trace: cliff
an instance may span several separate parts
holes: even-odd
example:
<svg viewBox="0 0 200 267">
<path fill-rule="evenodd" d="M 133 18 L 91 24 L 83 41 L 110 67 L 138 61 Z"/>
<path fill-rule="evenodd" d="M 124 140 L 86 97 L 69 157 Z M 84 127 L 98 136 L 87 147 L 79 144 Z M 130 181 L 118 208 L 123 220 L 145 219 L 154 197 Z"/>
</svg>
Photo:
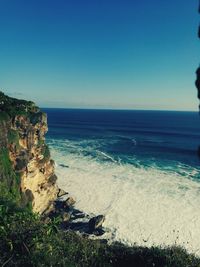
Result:
<svg viewBox="0 0 200 267">
<path fill-rule="evenodd" d="M 56 183 L 57 178 L 54 172 L 54 162 L 50 157 L 50 153 L 48 147 L 45 143 L 45 135 L 48 129 L 47 124 L 47 117 L 45 113 L 41 112 L 39 108 L 32 102 L 9 97 L 0 92 L 0 182 L 15 197 L 22 206 L 31 205 L 34 212 L 42 213 L 52 205 L 57 196 L 58 190 Z"/>
<path fill-rule="evenodd" d="M 198 93 L 198 99 L 200 99 L 200 65 L 196 72 L 196 78 L 197 76 L 195 83 Z M 198 36 L 200 39 L 200 27 L 199 25 L 198 32 Z M 198 10 L 200 14 L 200 1 L 199 3 L 199 9 Z M 199 107 L 200 109 L 200 104 Z"/>
</svg>

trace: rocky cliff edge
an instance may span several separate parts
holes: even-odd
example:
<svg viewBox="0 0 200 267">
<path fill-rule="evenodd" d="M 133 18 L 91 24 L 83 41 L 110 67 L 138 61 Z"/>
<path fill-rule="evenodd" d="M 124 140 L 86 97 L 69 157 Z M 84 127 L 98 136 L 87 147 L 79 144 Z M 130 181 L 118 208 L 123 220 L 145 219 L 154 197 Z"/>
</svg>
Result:
<svg viewBox="0 0 200 267">
<path fill-rule="evenodd" d="M 45 135 L 48 129 L 47 124 L 47 115 L 41 111 L 33 102 L 11 98 L 0 92 L 0 182 L 6 186 L 7 190 L 16 195 L 19 201 L 23 206 L 31 204 L 33 211 L 41 214 L 50 208 L 57 196 L 58 190 L 56 183 L 57 178 L 54 172 L 54 162 L 51 158 L 49 149 L 45 142 Z"/>
</svg>

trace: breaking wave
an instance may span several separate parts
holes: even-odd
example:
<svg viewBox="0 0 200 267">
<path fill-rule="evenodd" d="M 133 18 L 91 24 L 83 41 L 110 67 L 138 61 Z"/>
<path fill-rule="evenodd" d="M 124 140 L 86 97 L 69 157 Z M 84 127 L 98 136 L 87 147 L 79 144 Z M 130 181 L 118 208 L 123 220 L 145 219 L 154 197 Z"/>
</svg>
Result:
<svg viewBox="0 0 200 267">
<path fill-rule="evenodd" d="M 104 152 L 102 143 L 100 145 L 98 140 L 84 140 L 80 141 L 64 140 L 57 140 L 49 139 L 48 141 L 52 152 L 52 156 L 56 162 L 56 172 L 58 176 L 58 183 L 60 187 L 69 192 L 76 198 L 76 205 L 78 209 L 90 214 L 105 214 L 106 218 L 105 227 L 111 230 L 112 234 L 106 233 L 105 237 L 120 241 L 130 245 L 136 244 L 146 246 L 159 245 L 163 246 L 174 245 L 180 245 L 186 248 L 189 252 L 193 252 L 200 255 L 200 214 L 199 210 L 200 204 L 200 190 L 199 169 L 179 162 L 174 162 L 174 165 L 170 164 L 165 167 L 160 168 L 153 160 L 149 159 L 149 163 L 145 165 L 133 155 L 130 155 L 125 158 Z M 65 164 L 70 168 L 64 168 L 59 164 Z"/>
</svg>

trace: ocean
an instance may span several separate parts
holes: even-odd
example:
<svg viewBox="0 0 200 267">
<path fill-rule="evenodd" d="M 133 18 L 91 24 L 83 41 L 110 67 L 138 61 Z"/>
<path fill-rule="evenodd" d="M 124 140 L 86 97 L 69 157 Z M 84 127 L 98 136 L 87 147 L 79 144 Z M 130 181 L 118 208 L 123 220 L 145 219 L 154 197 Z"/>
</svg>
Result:
<svg viewBox="0 0 200 267">
<path fill-rule="evenodd" d="M 49 130 L 47 136 L 47 142 L 50 147 L 52 158 L 55 160 L 59 186 L 71 194 L 75 199 L 77 208 L 91 215 L 105 214 L 106 218 L 104 225 L 107 231 L 103 236 L 113 241 L 120 241 L 129 245 L 156 246 L 181 245 L 189 251 L 200 255 L 200 160 L 197 154 L 197 150 L 200 143 L 200 120 L 198 112 L 152 111 L 64 109 L 43 109 L 48 115 L 48 122 Z"/>
</svg>

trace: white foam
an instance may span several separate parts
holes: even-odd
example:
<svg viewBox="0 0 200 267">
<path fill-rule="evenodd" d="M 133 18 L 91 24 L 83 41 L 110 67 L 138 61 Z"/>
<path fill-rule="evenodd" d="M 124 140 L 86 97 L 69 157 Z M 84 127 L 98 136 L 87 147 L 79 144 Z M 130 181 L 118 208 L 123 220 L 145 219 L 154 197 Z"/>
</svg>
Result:
<svg viewBox="0 0 200 267">
<path fill-rule="evenodd" d="M 121 241 L 127 244 L 134 244 L 147 246 L 158 245 L 165 246 L 177 244 L 183 246 L 190 252 L 200 254 L 200 183 L 175 173 L 162 171 L 155 168 L 149 168 L 147 169 L 135 167 L 129 164 L 118 164 L 112 161 L 108 162 L 107 161 L 101 162 L 89 156 L 84 156 L 80 153 L 74 153 L 62 152 L 58 149 L 52 148 L 52 157 L 57 161 L 56 170 L 58 177 L 58 182 L 59 186 L 74 196 L 77 202 L 75 207 L 90 214 L 106 214 L 105 226 L 113 231 L 115 240 Z M 59 166 L 60 163 L 68 165 L 67 169 Z"/>
<path fill-rule="evenodd" d="M 96 151 L 105 157 L 105 158 L 111 160 L 112 162 L 119 163 L 117 161 L 110 156 L 105 153 L 106 152 L 98 151 L 98 150 Z"/>
</svg>

